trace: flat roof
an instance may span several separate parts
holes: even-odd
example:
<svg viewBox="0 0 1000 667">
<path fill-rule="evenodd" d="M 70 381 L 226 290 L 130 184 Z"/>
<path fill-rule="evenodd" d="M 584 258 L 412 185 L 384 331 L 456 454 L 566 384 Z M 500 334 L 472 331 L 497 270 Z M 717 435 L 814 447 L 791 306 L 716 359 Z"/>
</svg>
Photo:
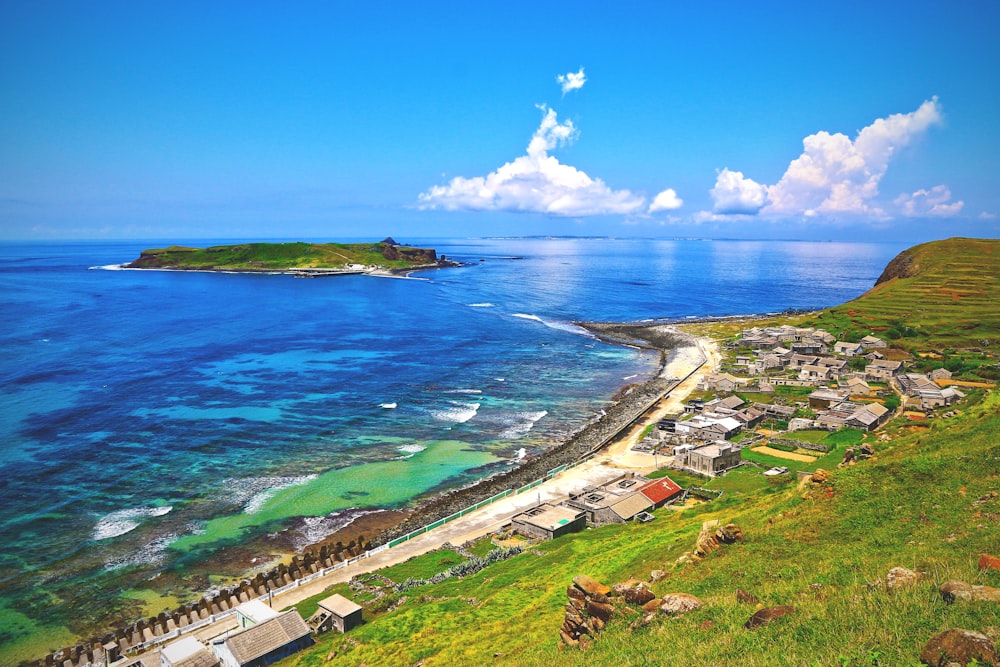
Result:
<svg viewBox="0 0 1000 667">
<path fill-rule="evenodd" d="M 554 530 L 583 516 L 585 512 L 563 506 L 550 505 L 546 503 L 535 507 L 514 517 L 514 519 L 547 530 Z"/>
<path fill-rule="evenodd" d="M 258 599 L 252 599 L 236 607 L 236 611 L 257 623 L 260 623 L 274 617 L 279 616 L 278 612 L 273 609 Z"/>
<path fill-rule="evenodd" d="M 343 618 L 344 618 L 355 612 L 362 610 L 362 607 L 345 597 L 339 594 L 335 594 L 319 602 L 319 606 Z"/>
</svg>

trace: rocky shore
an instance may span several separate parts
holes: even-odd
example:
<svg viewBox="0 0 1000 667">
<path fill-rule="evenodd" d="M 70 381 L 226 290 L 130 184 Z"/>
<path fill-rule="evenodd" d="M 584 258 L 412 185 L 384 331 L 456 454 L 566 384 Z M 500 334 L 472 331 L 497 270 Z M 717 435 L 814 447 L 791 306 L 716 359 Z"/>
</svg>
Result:
<svg viewBox="0 0 1000 667">
<path fill-rule="evenodd" d="M 692 337 L 667 325 L 657 324 L 577 323 L 607 342 L 657 350 L 661 353 L 661 370 L 657 375 L 643 383 L 625 387 L 603 411 L 600 417 L 592 421 L 563 442 L 540 454 L 525 458 L 517 467 L 484 479 L 473 485 L 437 496 L 416 507 L 409 516 L 394 527 L 383 531 L 371 540 L 370 547 L 379 546 L 506 490 L 515 489 L 544 477 L 551 469 L 574 463 L 601 448 L 633 422 L 676 385 L 676 379 L 667 377 L 666 370 L 673 355 L 696 353 L 698 348 Z"/>
</svg>

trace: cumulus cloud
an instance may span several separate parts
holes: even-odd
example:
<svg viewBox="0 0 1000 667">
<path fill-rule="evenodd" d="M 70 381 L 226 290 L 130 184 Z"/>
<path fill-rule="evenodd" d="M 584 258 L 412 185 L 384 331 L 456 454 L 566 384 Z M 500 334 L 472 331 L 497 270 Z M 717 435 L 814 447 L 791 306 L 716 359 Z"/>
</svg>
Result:
<svg viewBox="0 0 1000 667">
<path fill-rule="evenodd" d="M 565 74 L 557 75 L 556 80 L 561 86 L 563 96 L 570 91 L 582 88 L 586 81 L 583 66 L 576 73 L 570 72 Z"/>
<path fill-rule="evenodd" d="M 911 194 L 901 194 L 894 202 L 899 208 L 902 214 L 909 217 L 950 217 L 959 213 L 964 205 L 964 201 L 951 202 L 952 193 L 948 187 L 944 185 L 933 186 L 930 190 L 921 189 Z"/>
<path fill-rule="evenodd" d="M 835 216 L 864 215 L 884 217 L 885 213 L 875 200 L 879 193 L 879 184 L 895 154 L 921 136 L 932 126 L 941 123 L 943 118 L 938 99 L 934 97 L 924 102 L 913 112 L 880 118 L 861 130 L 853 140 L 845 134 L 821 131 L 804 138 L 802 155 L 792 161 L 779 181 L 773 185 L 763 185 L 744 176 L 742 172 L 725 169 L 718 173 L 716 183 L 710 193 L 714 202 L 713 211 L 717 215 L 738 214 L 756 214 L 776 216 L 804 215 L 809 216 L 824 215 Z M 943 204 L 942 211 L 962 204 Z"/>
<path fill-rule="evenodd" d="M 418 196 L 418 209 L 501 211 L 540 213 L 564 216 L 586 216 L 608 214 L 629 214 L 639 212 L 645 206 L 645 198 L 626 190 L 611 190 L 600 178 L 592 178 L 582 171 L 560 162 L 548 152 L 560 146 L 574 141 L 578 133 L 571 120 L 559 123 L 555 110 L 540 105 L 543 115 L 542 121 L 529 142 L 527 154 L 507 163 L 485 176 L 468 178 L 455 177 L 446 185 L 434 186 Z"/>
<path fill-rule="evenodd" d="M 669 188 L 656 195 L 648 210 L 649 214 L 660 211 L 674 210 L 683 206 L 683 200 L 679 197 L 674 189 Z"/>
<path fill-rule="evenodd" d="M 768 204 L 761 212 L 781 214 L 881 214 L 881 210 L 870 203 L 879 193 L 878 186 L 893 155 L 925 132 L 929 127 L 943 121 L 936 96 L 911 113 L 894 114 L 874 122 L 860 131 L 854 141 L 842 133 L 830 134 L 824 130 L 803 139 L 803 153 L 791 163 L 778 183 L 768 188 Z"/>
<path fill-rule="evenodd" d="M 752 180 L 739 171 L 733 171 L 725 168 L 718 172 L 715 186 L 710 191 L 710 195 L 713 201 L 713 212 L 720 214 L 755 214 L 764 206 L 767 196 L 767 187 Z"/>
</svg>

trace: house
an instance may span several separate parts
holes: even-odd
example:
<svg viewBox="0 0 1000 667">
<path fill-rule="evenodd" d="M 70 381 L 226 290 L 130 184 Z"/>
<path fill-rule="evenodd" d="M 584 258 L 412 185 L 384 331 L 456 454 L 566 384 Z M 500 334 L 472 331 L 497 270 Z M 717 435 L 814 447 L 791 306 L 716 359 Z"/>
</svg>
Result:
<svg viewBox="0 0 1000 667">
<path fill-rule="evenodd" d="M 934 370 L 928 376 L 933 380 L 950 380 L 952 377 L 952 373 L 948 370 L 942 367 Z"/>
<path fill-rule="evenodd" d="M 751 429 L 756 428 L 766 415 L 763 412 L 753 407 L 748 407 L 733 414 L 732 417 L 737 420 L 740 421 L 744 429 Z"/>
<path fill-rule="evenodd" d="M 825 388 L 820 388 L 808 395 L 809 404 L 810 408 L 817 409 L 828 409 L 830 406 L 844 401 L 847 397 L 845 393 Z"/>
<path fill-rule="evenodd" d="M 939 391 L 938 385 L 926 375 L 917 373 L 908 373 L 897 376 L 897 379 L 902 390 L 909 396 L 918 396 L 921 391 Z"/>
<path fill-rule="evenodd" d="M 597 526 L 613 523 L 625 523 L 639 513 L 653 508 L 653 503 L 638 490 L 650 480 L 632 473 L 628 473 L 599 486 L 588 488 L 577 494 L 570 494 L 569 499 L 563 503 L 566 507 L 584 512 L 587 522 Z"/>
<path fill-rule="evenodd" d="M 874 403 L 861 406 L 846 419 L 844 421 L 844 425 L 849 427 L 858 428 L 870 431 L 885 423 L 891 416 L 891 412 L 884 406 L 878 403 Z"/>
<path fill-rule="evenodd" d="M 264 667 L 295 653 L 311 645 L 312 641 L 309 627 L 296 610 L 293 609 L 233 633 L 223 635 L 212 640 L 212 651 L 224 667 Z"/>
<path fill-rule="evenodd" d="M 665 477 L 652 481 L 641 487 L 638 492 L 642 494 L 652 502 L 654 507 L 658 508 L 674 500 L 683 496 L 684 491 L 681 487 L 668 477 Z"/>
<path fill-rule="evenodd" d="M 838 388 L 847 392 L 849 396 L 871 396 L 871 389 L 867 382 L 860 378 L 856 377 L 852 377 L 838 381 Z"/>
<path fill-rule="evenodd" d="M 843 341 L 839 341 L 834 344 L 834 353 L 851 357 L 864 354 L 865 348 L 859 343 L 854 343 Z"/>
<path fill-rule="evenodd" d="M 869 361 L 869 362 L 879 360 L 885 359 L 885 355 L 877 350 L 870 350 L 863 358 Z"/>
<path fill-rule="evenodd" d="M 865 366 L 865 376 L 868 381 L 880 381 L 887 382 L 900 373 L 902 366 L 902 362 L 898 361 L 880 360 L 875 360 Z"/>
<path fill-rule="evenodd" d="M 792 431 L 815 428 L 816 424 L 815 420 L 806 418 L 794 418 L 788 421 L 788 431 Z"/>
<path fill-rule="evenodd" d="M 551 540 L 566 534 L 583 530 L 586 526 L 587 517 L 585 511 L 565 506 L 554 505 L 549 503 L 541 503 L 513 517 L 511 527 L 513 531 L 526 537 L 533 539 Z"/>
<path fill-rule="evenodd" d="M 869 335 L 864 337 L 859 341 L 863 348 L 868 350 L 888 347 L 885 341 L 872 335 Z"/>
<path fill-rule="evenodd" d="M 704 407 L 711 410 L 719 409 L 730 410 L 735 410 L 740 408 L 746 402 L 737 396 L 729 396 L 725 398 L 716 398 L 704 404 Z"/>
<path fill-rule="evenodd" d="M 822 366 L 814 365 L 807 365 L 800 368 L 799 375 L 799 380 L 804 380 L 826 382 L 830 377 L 830 369 Z"/>
<path fill-rule="evenodd" d="M 786 420 L 791 418 L 796 411 L 795 407 L 776 404 L 753 403 L 753 407 L 765 413 L 766 418 L 773 418 Z"/>
<path fill-rule="evenodd" d="M 679 465 L 709 476 L 715 476 L 723 473 L 727 470 L 739 465 L 741 461 L 741 450 L 725 442 L 718 442 L 695 448 L 687 449 L 679 453 L 675 453 L 675 464 Z"/>
<path fill-rule="evenodd" d="M 206 647 L 194 637 L 188 636 L 166 646 L 160 651 L 160 667 L 217 667 L 220 663 L 218 658 L 208 651 Z"/>
<path fill-rule="evenodd" d="M 307 622 L 313 632 L 317 634 L 332 630 L 342 633 L 345 633 L 362 623 L 362 607 L 340 594 L 334 594 L 318 603 L 318 608 L 316 612 Z"/>
<path fill-rule="evenodd" d="M 677 423 L 675 427 L 677 433 L 686 434 L 691 438 L 709 441 L 721 439 L 728 440 L 739 432 L 742 428 L 741 422 L 731 417 L 706 414 L 702 414 L 685 421 Z"/>
<path fill-rule="evenodd" d="M 848 366 L 848 362 L 846 359 L 842 359 L 831 357 L 821 357 L 816 363 L 817 366 L 828 368 L 830 371 L 830 378 L 835 379 L 845 372 Z"/>
<path fill-rule="evenodd" d="M 825 349 L 826 346 L 820 341 L 813 339 L 802 339 L 802 340 L 790 343 L 789 346 L 793 353 L 806 355 L 822 353 Z"/>
<path fill-rule="evenodd" d="M 820 357 L 814 355 L 792 354 L 789 359 L 788 367 L 795 369 L 800 369 L 807 365 L 815 365 L 819 358 Z"/>
</svg>

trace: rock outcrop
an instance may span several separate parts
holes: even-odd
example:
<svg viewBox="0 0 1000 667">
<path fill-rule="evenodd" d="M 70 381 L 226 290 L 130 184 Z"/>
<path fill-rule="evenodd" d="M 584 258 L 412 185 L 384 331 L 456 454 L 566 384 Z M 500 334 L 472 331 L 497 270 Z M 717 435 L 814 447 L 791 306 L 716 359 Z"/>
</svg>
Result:
<svg viewBox="0 0 1000 667">
<path fill-rule="evenodd" d="M 956 600 L 973 601 L 983 601 L 996 602 L 1000 603 L 1000 588 L 996 588 L 982 585 L 972 585 L 962 581 L 952 580 L 940 586 L 939 591 L 944 601 L 948 604 L 953 604 Z"/>
<path fill-rule="evenodd" d="M 748 621 L 744 624 L 744 628 L 748 630 L 754 630 L 770 623 L 778 619 L 796 612 L 796 607 L 785 605 L 781 605 L 762 609 L 753 614 Z"/>
<path fill-rule="evenodd" d="M 920 659 L 923 663 L 932 667 L 949 667 L 955 664 L 964 666 L 975 660 L 980 665 L 1000 665 L 1000 660 L 993 642 L 986 636 L 978 632 L 962 629 L 950 629 L 931 638 L 921 652 Z"/>
</svg>

